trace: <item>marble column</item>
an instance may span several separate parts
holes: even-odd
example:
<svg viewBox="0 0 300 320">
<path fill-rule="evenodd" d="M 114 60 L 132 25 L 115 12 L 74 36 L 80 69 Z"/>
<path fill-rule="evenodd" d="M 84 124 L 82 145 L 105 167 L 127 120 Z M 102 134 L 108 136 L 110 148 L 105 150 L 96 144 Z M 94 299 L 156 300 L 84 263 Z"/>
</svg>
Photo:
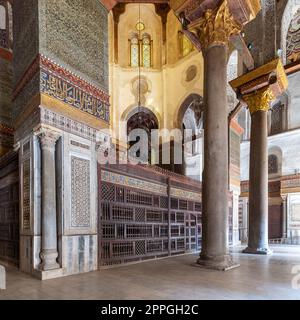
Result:
<svg viewBox="0 0 300 320">
<path fill-rule="evenodd" d="M 55 164 L 55 145 L 60 135 L 44 129 L 39 135 L 41 148 L 41 159 L 42 163 L 41 168 L 41 195 L 42 199 L 41 228 L 41 250 L 40 255 L 41 261 L 40 268 L 42 271 L 46 271 L 60 268 L 57 262 L 58 253 L 57 244 L 57 227 L 56 194 Z"/>
<path fill-rule="evenodd" d="M 241 27 L 234 21 L 227 8 L 226 3 L 223 3 L 219 9 L 215 11 L 208 10 L 203 17 L 202 26 L 200 37 L 201 45 L 204 58 L 204 103 L 205 107 L 204 118 L 204 160 L 203 189 L 202 200 L 203 204 L 202 223 L 202 249 L 197 264 L 209 268 L 220 270 L 227 270 L 237 266 L 232 260 L 228 248 L 228 218 L 229 214 L 228 199 L 229 188 L 228 151 L 228 130 L 227 81 L 227 66 L 229 50 L 228 45 L 229 37 L 233 34 L 239 32 Z"/>
<path fill-rule="evenodd" d="M 267 87 L 245 96 L 244 99 L 248 104 L 251 116 L 250 160 L 250 174 L 249 203 L 249 223 L 248 246 L 243 252 L 245 253 L 258 254 L 270 254 L 271 252 L 268 245 L 268 143 L 267 139 L 268 135 L 268 125 L 267 120 L 269 107 L 271 102 L 274 98 L 272 91 Z"/>
<path fill-rule="evenodd" d="M 281 196 L 282 198 L 282 236 L 285 240 L 287 237 L 287 195 L 283 195 Z"/>
</svg>

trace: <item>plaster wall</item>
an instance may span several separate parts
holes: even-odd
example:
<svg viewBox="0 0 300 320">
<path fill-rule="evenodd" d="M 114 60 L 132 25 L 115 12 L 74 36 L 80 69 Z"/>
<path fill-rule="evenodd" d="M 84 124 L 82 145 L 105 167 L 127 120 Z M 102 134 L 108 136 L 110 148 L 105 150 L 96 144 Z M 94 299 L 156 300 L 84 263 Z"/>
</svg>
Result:
<svg viewBox="0 0 300 320">
<path fill-rule="evenodd" d="M 300 165 L 299 167 L 300 157 L 300 129 L 295 130 L 268 137 L 268 142 L 269 154 L 273 153 L 271 149 L 279 149 L 282 151 L 281 168 L 282 176 L 295 174 L 296 171 L 300 171 Z M 249 180 L 249 153 L 250 141 L 244 141 L 241 145 L 241 181 L 245 181 Z"/>
<path fill-rule="evenodd" d="M 288 77 L 289 82 L 288 91 L 289 95 L 288 114 L 288 128 L 291 129 L 299 128 L 300 126 L 300 92 L 299 88 L 300 78 L 300 72 L 298 72 L 293 74 Z"/>
</svg>

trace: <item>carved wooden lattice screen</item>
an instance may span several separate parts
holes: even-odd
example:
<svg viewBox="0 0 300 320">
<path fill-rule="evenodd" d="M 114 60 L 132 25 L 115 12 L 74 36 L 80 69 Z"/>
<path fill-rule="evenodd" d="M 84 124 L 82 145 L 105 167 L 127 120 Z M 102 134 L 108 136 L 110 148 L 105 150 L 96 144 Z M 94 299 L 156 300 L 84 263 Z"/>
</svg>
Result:
<svg viewBox="0 0 300 320">
<path fill-rule="evenodd" d="M 164 257 L 198 250 L 201 243 L 201 203 L 177 197 L 171 196 L 172 182 L 165 176 L 165 184 L 159 184 L 155 181 L 142 177 L 144 170 L 137 170 L 138 174 L 131 177 L 122 173 L 105 169 L 100 173 L 99 186 L 99 248 L 100 252 L 99 261 L 99 266 L 108 266 Z M 157 186 L 162 189 L 160 194 L 159 189 L 155 190 Z M 139 184 L 139 188 L 130 186 Z"/>
<path fill-rule="evenodd" d="M 0 159 L 0 260 L 12 265 L 18 266 L 19 262 L 19 188 L 18 165 L 18 153 L 11 152 Z"/>
</svg>

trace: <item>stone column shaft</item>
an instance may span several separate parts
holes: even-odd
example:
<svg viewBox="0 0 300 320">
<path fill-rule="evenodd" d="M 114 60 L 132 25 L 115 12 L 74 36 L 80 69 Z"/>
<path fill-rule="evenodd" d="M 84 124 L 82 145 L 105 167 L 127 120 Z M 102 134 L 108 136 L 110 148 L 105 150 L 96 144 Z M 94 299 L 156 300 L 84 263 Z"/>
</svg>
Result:
<svg viewBox="0 0 300 320">
<path fill-rule="evenodd" d="M 247 73 L 230 82 L 233 89 L 238 93 L 238 97 L 247 103 L 251 116 L 250 162 L 250 168 L 249 177 L 250 181 L 249 196 L 249 223 L 248 246 L 243 253 L 262 254 L 267 254 L 271 253 L 268 244 L 268 113 L 271 102 L 275 100 L 277 96 L 281 95 L 288 86 L 288 81 L 284 67 L 280 59 L 275 59 L 269 63 Z"/>
<path fill-rule="evenodd" d="M 205 129 L 204 143 L 205 147 L 204 158 L 203 197 L 203 243 L 201 255 L 201 259 L 208 259 L 213 258 L 222 260 L 227 253 L 228 235 L 228 136 L 228 126 L 227 117 L 228 113 L 226 104 L 227 94 L 226 90 L 227 74 L 227 60 L 228 48 L 223 45 L 211 46 L 206 52 L 204 60 L 204 79 L 205 87 L 204 91 L 206 111 L 205 116 Z"/>
<path fill-rule="evenodd" d="M 55 168 L 55 146 L 58 136 L 49 132 L 44 132 L 40 134 L 40 138 L 42 154 L 42 164 L 41 168 L 42 172 L 41 176 L 42 182 L 42 211 L 41 224 L 42 222 L 41 231 L 41 251 L 40 255 L 41 259 L 41 270 L 44 271 L 60 268 L 57 262 L 58 253 L 57 248 L 57 234 L 56 201 L 56 191 Z"/>
<path fill-rule="evenodd" d="M 196 262 L 202 266 L 219 270 L 227 270 L 237 266 L 232 260 L 228 250 L 228 217 L 229 213 L 228 200 L 229 189 L 228 146 L 228 128 L 227 81 L 228 42 L 231 35 L 237 33 L 241 30 L 241 26 L 235 21 L 229 11 L 227 1 L 223 1 L 216 11 L 207 10 L 200 25 L 200 40 L 204 58 L 204 103 L 205 107 L 204 118 L 204 147 L 205 145 L 204 158 L 203 191 L 202 198 L 203 205 L 202 220 L 202 249 L 199 260 Z"/>
<path fill-rule="evenodd" d="M 251 128 L 250 151 L 250 167 L 249 212 L 249 223 L 248 246 L 244 251 L 244 253 L 260 254 L 271 254 L 268 243 L 268 139 L 268 113 L 270 102 L 274 99 L 272 92 L 267 88 L 266 88 L 244 97 L 249 106 L 251 117 Z"/>
<path fill-rule="evenodd" d="M 282 236 L 283 238 L 287 238 L 287 196 L 283 196 L 282 199 L 283 199 L 282 206 L 282 215 L 283 213 L 282 220 L 283 220 L 282 223 Z"/>
</svg>

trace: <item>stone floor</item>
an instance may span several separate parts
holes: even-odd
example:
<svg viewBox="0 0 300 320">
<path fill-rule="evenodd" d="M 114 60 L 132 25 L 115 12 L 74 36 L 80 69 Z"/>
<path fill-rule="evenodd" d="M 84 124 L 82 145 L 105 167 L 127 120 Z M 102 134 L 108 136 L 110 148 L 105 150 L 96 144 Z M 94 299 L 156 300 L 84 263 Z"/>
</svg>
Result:
<svg viewBox="0 0 300 320">
<path fill-rule="evenodd" d="M 7 269 L 7 290 L 0 292 L 0 299 L 300 299 L 300 290 L 292 289 L 292 280 L 294 276 L 291 271 L 293 266 L 300 264 L 300 247 L 277 246 L 273 248 L 274 252 L 273 256 L 257 256 L 240 254 L 240 249 L 235 249 L 233 253 L 234 259 L 240 263 L 241 267 L 225 272 L 212 271 L 193 266 L 197 255 L 187 255 L 110 269 L 103 270 L 95 272 L 42 282 L 33 278 L 14 269 Z"/>
</svg>

